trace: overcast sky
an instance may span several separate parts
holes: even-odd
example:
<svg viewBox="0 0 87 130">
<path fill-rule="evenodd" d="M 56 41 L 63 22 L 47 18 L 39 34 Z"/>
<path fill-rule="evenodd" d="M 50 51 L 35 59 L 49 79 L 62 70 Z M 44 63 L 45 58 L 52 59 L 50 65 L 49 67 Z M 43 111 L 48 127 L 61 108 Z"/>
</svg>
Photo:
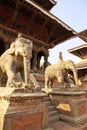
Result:
<svg viewBox="0 0 87 130">
<path fill-rule="evenodd" d="M 57 5 L 51 10 L 52 15 L 53 14 L 64 22 L 72 28 L 77 32 L 80 32 L 86 29 L 87 29 L 87 13 L 86 15 L 87 11 L 87 0 L 55 0 L 57 1 Z M 54 48 L 49 50 L 49 59 L 48 57 L 49 62 L 53 64 L 57 62 L 58 60 L 58 55 L 61 50 L 63 54 L 63 59 L 66 60 L 71 59 L 69 60 L 73 60 L 76 63 L 80 61 L 81 60 L 77 57 L 67 52 L 67 50 L 77 46 L 85 43 L 85 42 L 78 38 L 74 38 L 72 39 L 67 41 L 54 47 Z"/>
</svg>

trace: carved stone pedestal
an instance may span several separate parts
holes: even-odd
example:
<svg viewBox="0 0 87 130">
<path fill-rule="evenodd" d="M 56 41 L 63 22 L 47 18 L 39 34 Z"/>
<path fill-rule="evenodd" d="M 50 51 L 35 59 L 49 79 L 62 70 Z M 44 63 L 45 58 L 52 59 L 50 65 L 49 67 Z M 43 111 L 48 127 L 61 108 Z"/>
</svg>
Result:
<svg viewBox="0 0 87 130">
<path fill-rule="evenodd" d="M 85 98 L 85 92 L 77 90 L 76 91 L 64 90 L 60 91 L 56 90 L 52 92 L 50 92 L 50 96 L 52 101 L 56 106 L 57 110 L 58 110 L 60 119 L 66 121 L 64 122 L 69 122 L 74 125 L 81 125 L 81 124 L 86 122 L 87 120 L 87 98 Z"/>
<path fill-rule="evenodd" d="M 0 88 L 0 130 L 40 130 L 48 128 L 48 112 L 45 106 L 42 101 L 43 97 L 47 96 L 43 93 L 37 92 L 39 93 L 27 93 L 22 89 L 14 90 L 16 89 L 10 88 Z"/>
<path fill-rule="evenodd" d="M 85 97 L 87 98 L 87 86 L 82 86 L 81 90 L 85 92 L 86 93 Z"/>
</svg>

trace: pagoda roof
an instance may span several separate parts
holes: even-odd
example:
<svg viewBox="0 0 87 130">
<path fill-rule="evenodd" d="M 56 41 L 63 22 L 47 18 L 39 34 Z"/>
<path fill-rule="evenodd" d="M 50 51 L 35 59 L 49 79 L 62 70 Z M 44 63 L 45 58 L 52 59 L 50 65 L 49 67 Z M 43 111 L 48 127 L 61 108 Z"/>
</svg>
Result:
<svg viewBox="0 0 87 130">
<path fill-rule="evenodd" d="M 9 4 L 7 5 L 14 7 L 12 8 L 17 8 L 17 9 L 19 12 L 22 8 L 22 11 L 25 11 L 26 13 L 26 10 L 28 15 L 28 12 L 31 13 L 29 12 L 32 8 L 34 15 L 33 13 L 33 17 L 35 14 L 37 17 L 37 14 L 41 16 L 39 17 L 42 17 L 41 22 L 43 22 L 43 23 L 42 30 L 45 25 L 45 23 L 46 23 L 49 30 L 50 34 L 46 40 L 47 41 L 41 41 L 44 42 L 50 46 L 49 48 L 52 48 L 58 44 L 76 36 L 77 36 L 77 32 L 70 27 L 58 18 L 45 9 L 40 6 L 33 0 L 34 1 L 30 0 L 21 0 L 21 2 L 19 2 L 20 3 L 22 3 L 18 6 L 18 1 L 19 0 L 3 0 L 1 1 L 6 3 L 4 4 Z M 15 21 L 16 17 L 13 13 L 14 19 Z M 49 0 L 52 2 L 53 2 L 53 0 Z M 43 20 L 44 17 L 44 22 Z M 37 39 L 40 40 L 42 39 Z M 34 37 L 33 38 L 34 40 Z"/>
<path fill-rule="evenodd" d="M 83 44 L 73 48 L 69 49 L 68 52 L 73 54 L 79 57 L 80 58 L 82 58 L 82 61 L 77 63 L 76 66 L 78 71 L 78 75 L 80 78 L 85 76 L 86 74 L 87 76 L 87 29 L 77 34 L 78 37 L 85 41 L 85 43 L 83 43 Z M 87 77 L 86 76 L 86 78 L 87 78 Z"/>
<path fill-rule="evenodd" d="M 84 41 L 86 42 L 81 45 L 70 49 L 69 48 L 68 52 L 73 54 L 83 59 L 87 58 L 87 52 L 86 54 L 87 48 L 87 29 L 85 30 L 81 31 L 83 32 L 77 33 L 77 37 L 78 37 Z"/>
<path fill-rule="evenodd" d="M 87 29 L 85 30 L 84 30 L 81 32 L 77 34 L 77 36 L 86 42 L 87 42 Z"/>
<path fill-rule="evenodd" d="M 44 8 L 49 11 L 50 9 L 51 11 L 52 7 L 56 5 L 58 3 L 53 0 L 33 0 L 36 2 Z"/>
<path fill-rule="evenodd" d="M 35 3 L 29 0 L 24 0 L 26 1 L 30 4 L 37 8 L 38 10 L 50 18 L 58 24 L 62 25 L 63 27 L 69 31 L 72 31 L 74 33 L 72 34 L 77 34 L 75 30 L 74 30 L 62 21 L 58 18 L 49 12 L 39 6 Z"/>
<path fill-rule="evenodd" d="M 53 25 L 53 26 L 49 27 L 55 30 L 53 35 L 51 36 L 56 38 L 54 39 L 56 40 L 49 41 L 52 43 L 50 43 L 52 47 L 53 47 L 58 44 L 67 40 L 73 37 L 77 36 L 77 32 L 70 27 L 58 18 L 46 10 L 42 8 L 32 1 L 28 0 L 24 0 L 26 1 L 33 6 L 38 9 L 38 11 L 44 14 L 44 15 L 50 19 Z M 56 29 L 53 28 L 54 25 L 56 26 Z"/>
<path fill-rule="evenodd" d="M 82 61 L 77 63 L 76 65 L 78 73 L 79 78 L 84 77 L 86 74 L 87 76 L 87 59 L 86 59 L 82 60 Z"/>
<path fill-rule="evenodd" d="M 76 65 L 78 70 L 83 69 L 87 69 L 87 59 L 86 59 L 82 60 L 82 61 L 77 63 Z"/>
<path fill-rule="evenodd" d="M 82 45 L 69 49 L 68 52 L 73 54 L 79 57 L 80 58 L 84 59 L 87 58 L 87 42 L 85 43 L 82 44 Z"/>
<path fill-rule="evenodd" d="M 81 45 L 68 50 L 68 52 L 73 54 L 83 59 L 81 60 L 83 61 L 81 61 L 77 63 L 76 64 L 77 69 L 78 71 L 78 75 L 80 78 L 86 75 L 87 73 L 87 43 Z"/>
</svg>

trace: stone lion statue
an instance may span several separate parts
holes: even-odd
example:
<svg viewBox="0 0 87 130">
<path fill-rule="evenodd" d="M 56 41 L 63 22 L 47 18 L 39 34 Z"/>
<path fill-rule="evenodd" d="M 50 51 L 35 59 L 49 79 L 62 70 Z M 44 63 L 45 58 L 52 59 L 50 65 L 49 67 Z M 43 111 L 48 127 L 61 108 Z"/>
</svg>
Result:
<svg viewBox="0 0 87 130">
<path fill-rule="evenodd" d="M 18 36 L 12 44 L 11 44 L 9 49 L 8 49 L 1 55 L 0 60 L 0 69 L 1 73 L 0 74 L 2 73 L 6 73 L 7 77 L 7 81 L 6 86 L 7 87 L 15 86 L 15 77 L 18 72 L 20 73 L 22 79 L 25 83 L 26 85 L 28 82 L 29 73 L 30 67 L 30 60 L 32 56 L 32 52 L 33 44 L 31 40 L 24 38 L 20 35 L 18 35 Z"/>
</svg>

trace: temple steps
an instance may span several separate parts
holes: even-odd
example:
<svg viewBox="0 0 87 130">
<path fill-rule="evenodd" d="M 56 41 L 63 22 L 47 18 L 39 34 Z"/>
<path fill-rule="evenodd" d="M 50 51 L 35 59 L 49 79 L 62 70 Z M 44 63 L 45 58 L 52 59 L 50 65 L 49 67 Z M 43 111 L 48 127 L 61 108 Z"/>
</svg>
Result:
<svg viewBox="0 0 87 130">
<path fill-rule="evenodd" d="M 37 81 L 36 80 L 35 76 L 31 73 L 30 74 L 30 79 L 34 85 L 36 87 L 34 88 L 40 87 Z"/>
<path fill-rule="evenodd" d="M 49 106 L 47 106 L 49 111 L 51 111 L 55 110 L 55 106 L 51 105 Z"/>
<path fill-rule="evenodd" d="M 58 116 L 53 116 L 49 118 L 49 124 L 51 124 L 56 122 L 60 119 L 59 118 Z"/>
<path fill-rule="evenodd" d="M 55 111 L 50 111 L 48 116 L 50 117 L 58 114 L 58 112 L 54 110 Z"/>
<path fill-rule="evenodd" d="M 43 88 L 45 87 L 45 79 L 43 74 L 33 73 L 35 74 L 33 74 L 40 87 Z"/>
<path fill-rule="evenodd" d="M 49 96 L 48 96 L 44 98 L 43 101 L 45 104 L 48 110 L 48 118 L 49 124 L 51 124 L 58 121 L 59 120 L 58 111 L 57 111 L 55 106 L 51 101 Z"/>
<path fill-rule="evenodd" d="M 48 117 L 49 125 L 53 123 L 58 121 L 59 120 L 58 111 L 57 111 L 55 106 L 51 101 L 49 96 L 45 96 L 47 97 L 44 97 L 43 102 L 43 104 L 44 102 L 48 110 Z M 34 74 L 36 73 L 30 75 L 31 82 L 31 85 L 35 87 L 36 89 L 39 85 L 41 88 L 44 88 L 44 84 L 45 80 L 44 79 L 44 75 L 38 74 Z"/>
</svg>

